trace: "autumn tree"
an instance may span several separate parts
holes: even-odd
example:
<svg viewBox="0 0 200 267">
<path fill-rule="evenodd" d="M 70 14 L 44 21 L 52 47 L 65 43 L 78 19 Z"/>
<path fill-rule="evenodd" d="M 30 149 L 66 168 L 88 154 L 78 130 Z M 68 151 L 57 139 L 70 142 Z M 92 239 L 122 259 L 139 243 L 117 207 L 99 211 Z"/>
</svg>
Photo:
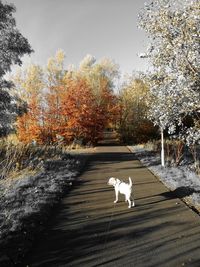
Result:
<svg viewBox="0 0 200 267">
<path fill-rule="evenodd" d="M 121 89 L 119 93 L 120 106 L 121 106 L 120 118 L 118 128 L 119 134 L 120 132 L 121 137 L 124 142 L 133 142 L 137 143 L 140 142 L 144 142 L 148 140 L 156 137 L 156 130 L 151 121 L 147 118 L 149 98 L 150 98 L 150 93 L 149 89 L 142 79 L 141 79 L 139 75 L 134 75 L 126 77 Z"/>
<path fill-rule="evenodd" d="M 43 127 L 44 119 L 44 99 L 43 95 L 44 85 L 44 75 L 43 71 L 41 67 L 37 65 L 32 64 L 25 69 L 26 70 L 18 69 L 18 70 L 12 79 L 15 85 L 12 92 L 16 95 L 26 103 L 26 111 L 23 115 L 18 117 L 17 122 L 17 131 L 19 140 L 24 142 L 29 143 L 34 140 L 39 142 L 40 137 L 40 133 Z"/>
<path fill-rule="evenodd" d="M 119 106 L 117 103 L 117 99 L 116 95 L 113 90 L 114 88 L 116 79 L 119 77 L 119 65 L 112 60 L 108 58 L 103 58 L 98 61 L 91 55 L 87 55 L 80 63 L 79 73 L 86 78 L 90 87 L 95 98 L 96 105 L 109 111 L 104 115 L 107 116 L 107 127 L 109 123 L 115 125 L 118 118 L 119 110 Z"/>
<path fill-rule="evenodd" d="M 55 129 L 53 129 L 57 127 L 57 121 L 54 119 L 58 117 L 59 101 L 59 87 L 61 83 L 64 71 L 63 69 L 64 53 L 59 49 L 55 56 L 49 59 L 47 65 L 44 69 L 37 65 L 32 64 L 24 70 L 18 70 L 13 79 L 13 81 L 15 84 L 15 92 L 26 102 L 28 107 L 27 112 L 24 116 L 18 118 L 18 122 L 17 126 L 19 139 L 25 142 L 30 142 L 34 140 L 38 142 L 42 142 L 51 143 L 54 141 Z"/>
<path fill-rule="evenodd" d="M 81 62 L 78 69 L 70 69 L 65 71 L 61 71 L 58 77 L 62 77 L 57 84 L 51 87 L 47 95 L 47 112 L 50 112 L 47 116 L 47 121 L 49 121 L 49 130 L 52 126 L 52 135 L 54 140 L 56 140 L 56 136 L 62 136 L 65 142 L 69 142 L 75 139 L 81 140 L 85 143 L 90 142 L 94 144 L 102 137 L 103 130 L 107 126 L 109 122 L 113 121 L 117 113 L 117 99 L 112 90 L 113 86 L 112 82 L 115 74 L 118 72 L 117 65 L 110 60 L 103 60 L 97 63 L 95 58 L 89 55 L 88 54 Z"/>
<path fill-rule="evenodd" d="M 60 128 L 62 124 L 61 103 L 64 96 L 64 79 L 66 71 L 64 68 L 65 53 L 60 49 L 59 49 L 54 56 L 48 59 L 47 66 L 45 70 L 46 91 L 44 96 L 45 100 L 44 125 L 43 133 L 42 134 L 45 141 L 49 143 L 53 143 L 57 141 L 57 136 L 60 137 Z"/>
<path fill-rule="evenodd" d="M 18 117 L 17 122 L 17 132 L 19 140 L 25 143 L 29 143 L 34 142 L 42 143 L 42 135 L 41 135 L 43 128 L 40 121 L 41 111 L 40 107 L 38 104 L 38 99 L 36 95 L 35 96 L 33 95 L 30 100 L 28 105 L 27 110 L 23 115 Z"/>
<path fill-rule="evenodd" d="M 112 114 L 114 114 L 114 110 L 117 104 L 114 96 L 106 90 L 102 89 L 101 93 L 98 98 L 101 102 L 97 101 L 96 96 L 87 81 L 87 80 L 82 77 L 76 80 L 73 80 L 69 87 L 68 87 L 66 96 L 63 103 L 63 112 L 68 119 L 67 122 L 67 132 L 65 129 L 65 134 L 67 134 L 70 138 L 75 139 L 83 140 L 84 143 L 90 142 L 95 145 L 102 137 L 103 131 L 108 124 L 111 119 Z"/>
<path fill-rule="evenodd" d="M 26 69 L 18 68 L 14 76 L 13 75 L 12 80 L 15 86 L 12 90 L 15 94 L 16 94 L 22 99 L 28 103 L 31 99 L 33 95 L 38 95 L 38 98 L 41 98 L 43 94 L 42 90 L 44 89 L 45 85 L 44 72 L 42 68 L 38 65 L 32 64 L 30 64 Z"/>
<path fill-rule="evenodd" d="M 56 53 L 55 56 L 49 58 L 47 64 L 46 71 L 45 69 L 46 77 L 47 87 L 49 88 L 57 86 L 61 84 L 65 73 L 66 71 L 64 67 L 65 54 L 63 50 L 59 49 Z"/>
<path fill-rule="evenodd" d="M 16 64 L 21 65 L 22 61 L 21 62 L 21 57 L 25 54 L 31 54 L 32 50 L 26 38 L 20 33 L 16 27 L 16 23 L 12 13 L 15 12 L 15 7 L 10 4 L 4 4 L 0 0 L 0 136 L 7 135 L 12 128 L 12 124 L 18 112 L 19 103 L 18 99 L 11 95 L 9 90 L 12 84 L 4 79 L 4 75 L 10 70 L 12 64 Z"/>
<path fill-rule="evenodd" d="M 35 140 L 38 142 L 51 144 L 59 142 L 61 139 L 63 143 L 68 143 L 78 139 L 85 143 L 90 143 L 95 144 L 102 136 L 103 130 L 108 124 L 116 119 L 118 105 L 116 96 L 113 91 L 114 66 L 111 61 L 104 61 L 96 63 L 96 61 L 91 58 L 86 57 L 81 63 L 79 69 L 71 68 L 64 70 L 64 54 L 60 49 L 54 57 L 50 58 L 46 67 L 43 71 L 37 66 L 32 66 L 21 75 L 18 75 L 15 79 L 16 83 L 21 87 L 21 95 L 28 104 L 28 113 L 18 119 L 18 134 L 21 141 L 28 142 Z"/>
</svg>

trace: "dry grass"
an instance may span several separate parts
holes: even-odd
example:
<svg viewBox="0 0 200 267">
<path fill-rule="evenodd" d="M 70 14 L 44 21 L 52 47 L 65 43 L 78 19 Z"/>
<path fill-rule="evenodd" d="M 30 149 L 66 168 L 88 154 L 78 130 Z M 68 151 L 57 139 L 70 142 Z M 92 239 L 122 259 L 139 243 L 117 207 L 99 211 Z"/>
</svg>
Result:
<svg viewBox="0 0 200 267">
<path fill-rule="evenodd" d="M 32 172 L 36 172 L 42 169 L 44 161 L 48 159 L 58 159 L 62 157 L 66 153 L 66 149 L 62 147 L 54 146 L 42 146 L 29 144 L 15 143 L 11 142 L 7 140 L 0 140 L 0 179 L 12 178 L 20 176 L 23 176 L 24 173 Z"/>
<path fill-rule="evenodd" d="M 25 144 L 19 142 L 17 137 L 14 133 L 5 138 L 0 140 L 0 182 L 4 181 L 9 179 L 9 182 L 14 179 L 19 179 L 25 176 L 33 175 L 42 170 L 44 166 L 44 161 L 51 159 L 51 160 L 62 159 L 66 154 L 70 153 L 89 153 L 95 148 L 87 148 L 83 147 L 79 142 L 73 142 L 70 146 L 57 145 L 51 146 L 47 145 L 43 145 Z"/>
</svg>

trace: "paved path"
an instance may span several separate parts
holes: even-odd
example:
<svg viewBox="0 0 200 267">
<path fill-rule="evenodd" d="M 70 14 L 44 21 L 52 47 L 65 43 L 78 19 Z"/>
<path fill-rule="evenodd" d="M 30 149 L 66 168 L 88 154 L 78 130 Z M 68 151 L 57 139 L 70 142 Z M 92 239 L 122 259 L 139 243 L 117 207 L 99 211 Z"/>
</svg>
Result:
<svg viewBox="0 0 200 267">
<path fill-rule="evenodd" d="M 147 267 L 200 266 L 200 217 L 191 210 L 171 193 L 144 167 L 140 163 L 124 146 L 98 147 L 97 153 L 92 156 L 87 170 L 80 176 L 81 182 L 75 186 L 73 190 L 62 201 L 60 210 L 46 233 L 36 245 L 28 256 L 23 266 L 75 266 L 87 267 L 94 266 L 120 266 Z M 136 207 L 128 209 L 123 196 L 119 204 L 113 204 L 114 196 L 114 190 L 106 184 L 109 176 L 116 176 L 125 179 L 131 176 L 134 182 L 134 191 Z"/>
</svg>

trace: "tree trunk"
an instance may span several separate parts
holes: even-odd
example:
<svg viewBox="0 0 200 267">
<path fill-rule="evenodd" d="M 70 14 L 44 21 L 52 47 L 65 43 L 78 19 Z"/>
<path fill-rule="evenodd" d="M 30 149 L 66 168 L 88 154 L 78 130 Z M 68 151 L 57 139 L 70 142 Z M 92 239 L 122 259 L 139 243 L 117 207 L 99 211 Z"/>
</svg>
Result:
<svg viewBox="0 0 200 267">
<path fill-rule="evenodd" d="M 163 128 L 161 128 L 161 166 L 164 167 L 165 167 L 164 151 L 164 137 Z"/>
</svg>

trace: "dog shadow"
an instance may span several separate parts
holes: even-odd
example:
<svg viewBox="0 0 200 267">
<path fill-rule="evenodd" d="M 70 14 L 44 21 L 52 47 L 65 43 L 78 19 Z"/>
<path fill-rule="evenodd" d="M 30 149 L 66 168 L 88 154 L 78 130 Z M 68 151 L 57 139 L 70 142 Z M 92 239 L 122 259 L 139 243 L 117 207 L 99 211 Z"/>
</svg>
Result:
<svg viewBox="0 0 200 267">
<path fill-rule="evenodd" d="M 187 186 L 183 186 L 179 187 L 172 191 L 162 193 L 161 196 L 162 196 L 168 199 L 177 198 L 177 197 L 179 198 L 183 198 L 191 196 L 194 193 L 200 193 L 200 190 L 195 190 L 194 188 Z"/>
</svg>

